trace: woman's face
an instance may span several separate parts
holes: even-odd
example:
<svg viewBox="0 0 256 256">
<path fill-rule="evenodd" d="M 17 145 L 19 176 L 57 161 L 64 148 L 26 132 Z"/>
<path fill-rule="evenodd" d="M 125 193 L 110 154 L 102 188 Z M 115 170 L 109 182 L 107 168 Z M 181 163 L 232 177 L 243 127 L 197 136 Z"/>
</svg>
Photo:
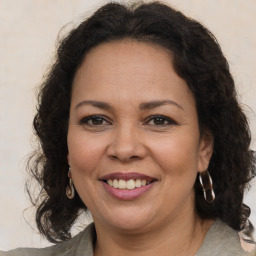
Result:
<svg viewBox="0 0 256 256">
<path fill-rule="evenodd" d="M 73 85 L 68 133 L 68 160 L 71 167 L 71 171 L 76 190 L 84 203 L 92 213 L 95 222 L 110 227 L 125 230 L 143 229 L 155 227 L 169 223 L 177 218 L 186 218 L 195 214 L 194 205 L 195 198 L 193 187 L 197 173 L 206 170 L 212 153 L 212 139 L 199 133 L 198 120 L 194 97 L 183 79 L 176 74 L 173 68 L 170 53 L 156 45 L 132 41 L 124 40 L 102 44 L 92 49 L 85 58 L 76 75 Z"/>
</svg>

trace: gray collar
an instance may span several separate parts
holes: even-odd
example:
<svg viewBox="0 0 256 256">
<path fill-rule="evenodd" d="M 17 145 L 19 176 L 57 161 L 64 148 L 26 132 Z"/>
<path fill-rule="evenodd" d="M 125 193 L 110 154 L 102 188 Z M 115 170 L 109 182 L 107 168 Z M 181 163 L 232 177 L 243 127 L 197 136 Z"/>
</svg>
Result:
<svg viewBox="0 0 256 256">
<path fill-rule="evenodd" d="M 221 221 L 222 220 L 217 219 L 210 228 L 206 235 L 204 240 L 196 255 L 197 256 L 239 256 L 246 255 L 241 246 L 239 237 L 238 232 L 229 227 L 228 225 Z M 93 256 L 93 245 L 96 239 L 96 233 L 95 228 L 92 222 L 85 230 L 81 238 L 78 242 L 77 250 L 74 251 L 74 256 L 79 256 L 83 255 L 88 256 Z M 86 250 L 86 254 L 82 254 L 85 252 Z"/>
<path fill-rule="evenodd" d="M 213 224 L 207 233 L 202 245 L 201 246 L 198 251 L 196 255 L 197 256 L 239 256 L 246 255 L 241 246 L 240 240 L 239 237 L 238 232 L 229 227 L 228 225 L 221 221 L 222 220 L 217 219 Z"/>
<path fill-rule="evenodd" d="M 226 224 L 219 220 L 216 220 L 207 233 L 203 243 L 199 249 L 196 256 L 239 256 L 246 255 L 240 244 L 240 240 L 237 232 L 231 228 Z M 93 251 L 94 243 L 96 239 L 96 233 L 94 223 L 92 223 L 87 226 L 85 230 L 70 240 L 59 244 L 52 247 L 45 248 L 45 255 L 49 255 L 46 253 L 48 248 L 57 253 L 53 255 L 72 256 L 93 256 Z"/>
</svg>

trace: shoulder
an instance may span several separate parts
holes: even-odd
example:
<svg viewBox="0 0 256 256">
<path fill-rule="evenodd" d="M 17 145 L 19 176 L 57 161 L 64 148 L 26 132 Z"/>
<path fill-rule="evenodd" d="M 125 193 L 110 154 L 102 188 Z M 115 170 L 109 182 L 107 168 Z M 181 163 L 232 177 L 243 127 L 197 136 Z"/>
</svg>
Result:
<svg viewBox="0 0 256 256">
<path fill-rule="evenodd" d="M 69 255 L 76 256 L 82 255 L 89 256 L 93 256 L 93 242 L 95 234 L 95 230 L 94 225 L 93 223 L 86 227 L 86 229 L 71 239 L 67 241 L 49 247 L 43 248 L 20 248 L 5 252 L 1 251 L 0 252 L 0 256 L 57 256 L 55 255 L 62 256 L 71 256 Z"/>
<path fill-rule="evenodd" d="M 227 256 L 241 256 L 246 255 L 245 251 L 242 249 L 239 237 L 238 232 L 236 231 L 220 220 L 216 220 L 212 226 L 207 233 L 203 243 L 198 252 L 195 256 L 220 256 L 218 255 Z"/>
</svg>

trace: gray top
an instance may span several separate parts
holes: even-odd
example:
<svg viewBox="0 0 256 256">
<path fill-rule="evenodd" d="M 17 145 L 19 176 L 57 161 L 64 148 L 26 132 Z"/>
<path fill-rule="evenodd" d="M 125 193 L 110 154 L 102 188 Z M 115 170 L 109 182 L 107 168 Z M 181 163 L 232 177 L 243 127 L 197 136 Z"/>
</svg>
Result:
<svg viewBox="0 0 256 256">
<path fill-rule="evenodd" d="M 245 251 L 242 249 L 239 236 L 237 232 L 231 228 L 226 224 L 219 220 L 216 220 L 207 233 L 203 243 L 199 249 L 196 255 L 197 256 L 240 256 L 247 255 Z"/>
<path fill-rule="evenodd" d="M 96 234 L 94 224 L 88 225 L 86 229 L 73 238 L 65 242 L 49 247 L 39 249 L 31 248 L 20 248 L 6 252 L 0 251 L 0 256 L 93 256 L 93 245 L 96 238 Z M 202 245 L 197 252 L 196 256 L 241 256 L 246 255 L 242 249 L 240 243 L 239 237 L 237 232 L 219 220 L 216 220 L 207 233 L 207 234 Z"/>
</svg>

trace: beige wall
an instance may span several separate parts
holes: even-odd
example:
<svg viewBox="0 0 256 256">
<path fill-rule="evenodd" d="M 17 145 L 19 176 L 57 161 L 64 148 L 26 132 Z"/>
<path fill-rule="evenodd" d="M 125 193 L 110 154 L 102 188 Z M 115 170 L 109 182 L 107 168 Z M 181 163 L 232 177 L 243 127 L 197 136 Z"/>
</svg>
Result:
<svg viewBox="0 0 256 256">
<path fill-rule="evenodd" d="M 35 107 L 35 88 L 39 83 L 54 51 L 56 35 L 63 25 L 73 20 L 78 21 L 86 14 L 88 14 L 103 2 L 99 0 L 36 0 L 0 0 L 0 116 L 0 199 L 1 203 L 0 214 L 0 249 L 8 249 L 20 246 L 44 246 L 48 244 L 38 236 L 25 221 L 23 215 L 24 208 L 30 206 L 24 191 L 24 181 L 26 174 L 24 165 L 27 154 L 31 151 L 33 143 L 31 125 Z M 217 37 L 225 53 L 238 86 L 240 98 L 244 104 L 244 108 L 249 118 L 253 136 L 252 148 L 256 150 L 256 71 L 256 32 L 255 28 L 256 16 L 256 0 L 169 0 L 168 2 L 180 9 L 186 14 L 197 19 L 207 26 Z M 256 185 L 254 184 L 252 190 L 246 197 L 246 201 L 253 209 L 252 220 L 256 226 Z M 34 226 L 31 211 L 25 214 L 28 222 Z"/>
</svg>

